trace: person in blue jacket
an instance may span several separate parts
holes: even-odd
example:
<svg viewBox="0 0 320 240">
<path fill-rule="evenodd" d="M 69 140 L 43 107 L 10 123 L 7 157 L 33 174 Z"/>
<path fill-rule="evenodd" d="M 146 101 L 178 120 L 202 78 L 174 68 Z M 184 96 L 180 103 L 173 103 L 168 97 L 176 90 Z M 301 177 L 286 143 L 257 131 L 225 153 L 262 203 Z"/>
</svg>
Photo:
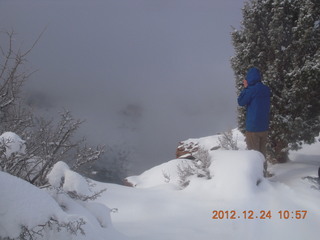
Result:
<svg viewBox="0 0 320 240">
<path fill-rule="evenodd" d="M 238 98 L 238 104 L 241 106 L 246 106 L 246 119 L 245 123 L 246 127 L 246 140 L 247 146 L 249 150 L 256 150 L 262 153 L 266 158 L 266 146 L 269 127 L 270 98 L 271 94 L 269 87 L 268 87 L 261 82 L 261 74 L 258 68 L 253 67 L 248 70 L 245 81 L 243 79 L 244 88 L 241 92 Z M 266 162 L 265 164 L 265 172 L 266 170 Z"/>
</svg>

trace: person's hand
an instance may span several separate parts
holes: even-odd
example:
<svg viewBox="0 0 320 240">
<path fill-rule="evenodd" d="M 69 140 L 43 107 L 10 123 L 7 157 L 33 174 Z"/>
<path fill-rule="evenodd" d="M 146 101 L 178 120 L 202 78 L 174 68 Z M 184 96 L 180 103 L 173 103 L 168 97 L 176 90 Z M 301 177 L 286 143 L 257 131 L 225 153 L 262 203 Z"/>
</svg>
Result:
<svg viewBox="0 0 320 240">
<path fill-rule="evenodd" d="M 247 88 L 248 87 L 248 83 L 246 79 L 244 79 L 243 82 L 244 88 Z"/>
</svg>

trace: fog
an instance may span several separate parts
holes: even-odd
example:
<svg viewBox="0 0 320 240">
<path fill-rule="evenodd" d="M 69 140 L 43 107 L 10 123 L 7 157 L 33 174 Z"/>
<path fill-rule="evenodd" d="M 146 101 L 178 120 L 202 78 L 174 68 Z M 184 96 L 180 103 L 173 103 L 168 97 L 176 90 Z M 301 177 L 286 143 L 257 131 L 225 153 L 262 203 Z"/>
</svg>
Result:
<svg viewBox="0 0 320 240">
<path fill-rule="evenodd" d="M 236 127 L 236 97 L 233 74 L 230 63 L 233 50 L 230 34 L 232 30 L 231 26 L 239 27 L 242 16 L 241 10 L 244 0 L 0 0 L 0 31 L 14 30 L 16 42 L 22 49 L 29 47 L 42 31 L 44 32 L 40 40 L 30 54 L 28 65 L 32 70 L 39 70 L 31 76 L 25 86 L 27 98 L 35 107 L 51 116 L 56 116 L 59 111 L 64 108 L 70 109 L 75 117 L 86 120 L 80 131 L 93 144 L 112 145 L 119 144 L 130 151 L 130 174 L 139 173 L 151 167 L 174 158 L 178 142 L 186 139 L 207 136 Z"/>
</svg>

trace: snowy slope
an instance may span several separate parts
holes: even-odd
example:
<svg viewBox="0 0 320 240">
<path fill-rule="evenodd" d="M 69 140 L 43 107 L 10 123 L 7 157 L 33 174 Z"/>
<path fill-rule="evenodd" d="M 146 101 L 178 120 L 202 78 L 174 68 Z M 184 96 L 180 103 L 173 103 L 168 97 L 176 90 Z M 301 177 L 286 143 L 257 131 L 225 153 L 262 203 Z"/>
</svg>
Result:
<svg viewBox="0 0 320 240">
<path fill-rule="evenodd" d="M 141 240 L 204 240 L 211 239 L 232 240 L 237 239 L 282 240 L 319 239 L 320 229 L 320 182 L 317 176 L 320 163 L 320 147 L 319 136 L 315 144 L 305 146 L 299 151 L 290 153 L 291 162 L 270 166 L 269 170 L 275 175 L 271 178 L 265 179 L 262 174 L 263 157 L 259 152 L 245 150 L 244 137 L 235 129 L 233 134 L 237 139 L 240 150 L 217 150 L 209 151 L 209 177 L 199 177 L 198 173 L 188 177 L 189 184 L 182 186 L 178 168 L 189 166 L 194 167 L 195 161 L 180 159 L 175 159 L 148 170 L 138 176 L 133 176 L 128 178 L 136 187 L 128 187 L 97 182 L 94 188 L 80 175 L 70 170 L 64 162 L 58 162 L 47 177 L 52 188 L 40 189 L 18 178 L 0 171 L 0 237 L 9 237 L 18 239 L 22 226 L 35 230 L 42 229 L 41 225 L 51 220 L 53 226 L 46 225 L 40 235 L 35 234 L 34 239 L 48 240 L 71 239 L 105 239 L 120 240 L 124 239 Z M 219 143 L 219 135 L 209 137 L 186 140 L 196 142 L 201 148 L 208 150 Z M 82 227 L 85 233 L 72 234 L 63 227 L 59 231 L 59 226 L 53 224 L 77 223 L 81 218 L 86 222 Z M 104 188 L 108 189 L 99 199 L 87 201 L 73 199 L 66 193 L 71 192 L 80 195 L 89 195 Z M 23 152 L 24 141 L 16 136 L 14 152 Z"/>
<path fill-rule="evenodd" d="M 275 175 L 267 180 L 262 177 L 262 155 L 257 152 L 244 150 L 243 136 L 239 136 L 238 143 L 242 150 L 236 151 L 226 150 L 210 151 L 212 162 L 210 167 L 211 179 L 192 177 L 189 185 L 183 189 L 179 188 L 178 164 L 188 164 L 190 160 L 175 159 L 146 171 L 140 175 L 128 178 L 137 186 L 133 188 L 109 184 L 98 183 L 98 187 L 106 187 L 107 191 L 97 201 L 119 210 L 111 215 L 115 228 L 132 239 L 141 240 L 194 240 L 221 239 L 225 240 L 242 239 L 280 240 L 285 239 L 297 240 L 304 239 L 319 239 L 320 229 L 320 191 L 316 189 L 317 184 L 315 180 L 320 162 L 320 143 L 318 142 L 310 146 L 304 146 L 302 150 L 290 153 L 291 162 L 284 164 L 271 166 L 270 171 Z M 213 136 L 196 140 L 206 148 L 210 147 L 217 140 L 217 136 Z M 302 179 L 307 176 L 315 177 L 313 179 Z"/>
</svg>

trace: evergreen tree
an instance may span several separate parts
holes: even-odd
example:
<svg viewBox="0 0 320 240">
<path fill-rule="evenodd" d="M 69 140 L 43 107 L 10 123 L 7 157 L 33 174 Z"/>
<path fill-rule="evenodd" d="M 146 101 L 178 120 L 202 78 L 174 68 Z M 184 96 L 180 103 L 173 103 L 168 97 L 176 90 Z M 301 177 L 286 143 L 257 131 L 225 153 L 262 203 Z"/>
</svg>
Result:
<svg viewBox="0 0 320 240">
<path fill-rule="evenodd" d="M 259 68 L 263 75 L 263 81 L 272 89 L 272 101 L 270 121 L 269 152 L 269 161 L 285 162 L 288 157 L 288 150 L 293 149 L 298 149 L 302 142 L 313 143 L 320 130 L 320 100 L 319 96 L 320 88 L 320 0 L 252 0 L 244 4 L 243 13 L 243 21 L 239 30 L 233 30 L 232 37 L 235 53 L 231 61 L 235 75 L 238 92 L 242 89 L 242 81 L 248 68 L 254 66 Z M 239 129 L 244 130 L 245 109 L 239 109 Z"/>
</svg>

